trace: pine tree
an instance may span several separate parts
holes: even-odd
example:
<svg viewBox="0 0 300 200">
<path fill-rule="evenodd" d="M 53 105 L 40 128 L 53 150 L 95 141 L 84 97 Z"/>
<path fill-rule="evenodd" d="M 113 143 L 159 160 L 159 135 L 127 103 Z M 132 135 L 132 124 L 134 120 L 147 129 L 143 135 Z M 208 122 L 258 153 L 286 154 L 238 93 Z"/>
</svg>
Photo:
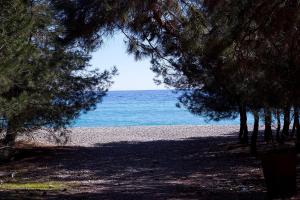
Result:
<svg viewBox="0 0 300 200">
<path fill-rule="evenodd" d="M 220 0 L 214 1 L 184 1 L 180 0 L 148 1 L 139 1 L 129 0 L 119 4 L 115 2 L 105 1 L 90 1 L 86 4 L 81 0 L 69 2 L 72 6 L 63 7 L 64 24 L 69 30 L 65 37 L 68 41 L 75 41 L 82 38 L 86 40 L 102 30 L 99 25 L 104 24 L 112 30 L 119 28 L 128 37 L 128 51 L 138 59 L 149 56 L 152 60 L 152 70 L 157 73 L 158 78 L 157 82 L 162 82 L 185 93 L 181 98 L 181 104 L 187 107 L 193 113 L 206 116 L 211 119 L 218 120 L 229 117 L 234 119 L 239 113 L 241 121 L 240 138 L 246 142 L 248 137 L 247 118 L 246 112 L 252 112 L 256 122 L 259 116 L 264 116 L 265 126 L 265 137 L 267 141 L 272 139 L 272 121 L 274 112 L 285 110 L 285 115 L 283 135 L 288 135 L 291 109 L 297 112 L 295 124 L 298 124 L 297 110 L 299 109 L 299 66 L 300 19 L 299 15 L 300 5 L 299 1 L 282 1 L 278 0 L 272 1 L 255 0 L 229 1 Z M 109 8 L 105 14 L 100 14 L 98 9 Z M 108 19 L 102 16 L 111 16 L 112 11 L 118 13 Z M 83 33 L 79 31 L 82 26 L 88 27 Z M 255 124 L 254 133 L 258 133 L 258 123 Z M 253 135 L 253 143 L 256 143 L 257 135 Z M 80 26 L 75 26 L 79 19 Z M 93 23 L 98 25 L 89 27 Z M 300 131 L 298 131 L 298 138 L 300 138 Z"/>
<path fill-rule="evenodd" d="M 9 145 L 13 145 L 18 134 L 27 133 L 40 128 L 47 128 L 53 130 L 62 130 L 73 122 L 72 121 L 82 113 L 94 108 L 97 103 L 101 101 L 111 83 L 111 77 L 117 72 L 114 70 L 110 72 L 106 71 L 101 73 L 96 71 L 88 71 L 87 68 L 90 57 L 89 52 L 74 45 L 64 45 L 58 41 L 59 36 L 63 33 L 64 29 L 56 20 L 49 4 L 44 1 L 18 1 L 12 1 L 16 4 L 15 8 L 11 6 L 11 0 L 2 5 L 8 8 L 7 13 L 2 13 L 3 17 L 2 20 L 7 19 L 7 16 L 13 16 L 10 23 L 0 23 L 6 31 L 12 29 L 12 31 L 3 34 L 3 40 L 13 40 L 11 33 L 20 35 L 18 39 L 11 43 L 7 43 L 7 47 L 1 50 L 1 55 L 6 58 L 0 65 L 1 70 L 0 101 L 0 114 L 4 121 L 3 125 L 6 133 L 5 144 Z M 21 21 L 25 23 L 17 23 Z"/>
</svg>

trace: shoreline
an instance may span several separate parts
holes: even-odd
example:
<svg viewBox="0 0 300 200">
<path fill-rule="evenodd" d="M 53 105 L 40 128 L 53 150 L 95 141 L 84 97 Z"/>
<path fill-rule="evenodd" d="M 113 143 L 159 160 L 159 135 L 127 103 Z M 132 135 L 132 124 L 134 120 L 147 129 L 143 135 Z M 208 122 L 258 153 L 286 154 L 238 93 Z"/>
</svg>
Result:
<svg viewBox="0 0 300 200">
<path fill-rule="evenodd" d="M 174 126 L 139 126 L 117 127 L 86 128 L 76 128 L 76 127 L 67 129 L 69 133 L 67 134 L 68 142 L 63 146 L 78 146 L 91 147 L 103 144 L 113 143 L 128 142 L 141 142 L 164 141 L 177 141 L 185 139 L 202 138 L 225 137 L 230 135 L 235 134 L 239 131 L 239 126 L 233 125 L 201 125 L 197 126 L 193 125 L 178 125 Z M 49 145 L 58 145 L 53 143 L 53 141 L 47 141 L 46 131 L 38 131 L 34 135 L 34 141 L 44 144 Z"/>
<path fill-rule="evenodd" d="M 136 125 L 118 126 L 98 126 L 92 127 L 94 126 L 89 127 L 85 127 L 75 126 L 67 128 L 68 129 L 87 129 L 85 128 L 94 129 L 112 128 L 121 128 L 119 129 L 126 128 L 141 128 L 145 127 L 145 128 L 149 127 L 153 128 L 168 127 L 210 127 L 214 126 L 219 127 L 239 127 L 239 125 L 237 124 L 214 124 L 208 125 L 210 124 L 204 125 L 196 125 L 190 124 L 188 125 Z M 249 122 L 248 126 L 254 125 L 250 123 Z"/>
</svg>

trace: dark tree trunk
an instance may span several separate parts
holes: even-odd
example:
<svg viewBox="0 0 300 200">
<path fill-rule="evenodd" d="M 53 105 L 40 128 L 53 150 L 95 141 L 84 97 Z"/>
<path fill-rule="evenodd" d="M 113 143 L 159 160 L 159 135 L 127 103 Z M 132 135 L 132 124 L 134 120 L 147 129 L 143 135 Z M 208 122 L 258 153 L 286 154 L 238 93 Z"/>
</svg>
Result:
<svg viewBox="0 0 300 200">
<path fill-rule="evenodd" d="M 265 109 L 265 124 L 264 139 L 267 143 L 268 142 L 272 139 L 272 115 L 270 110 L 269 109 Z"/>
<path fill-rule="evenodd" d="M 296 131 L 296 147 L 298 154 L 300 151 L 300 129 L 299 116 L 299 112 L 298 108 L 295 107 L 294 110 L 295 108 L 294 113 L 294 123 Z"/>
<path fill-rule="evenodd" d="M 248 133 L 247 118 L 247 112 L 245 106 L 243 110 L 243 116 L 244 114 L 243 119 L 244 117 L 243 123 L 244 135 L 243 142 L 247 144 L 248 142 Z"/>
<path fill-rule="evenodd" d="M 294 125 L 295 127 L 297 140 L 300 141 L 300 128 L 299 117 L 299 113 L 298 108 L 295 108 L 294 113 Z"/>
<path fill-rule="evenodd" d="M 294 120 L 292 128 L 291 134 L 292 138 L 295 134 L 296 129 L 295 118 Z"/>
<path fill-rule="evenodd" d="M 300 127 L 299 120 L 299 114 L 298 110 L 295 110 L 294 115 L 294 125 L 296 130 L 297 130 L 300 128 L 299 125 Z"/>
<path fill-rule="evenodd" d="M 242 112 L 243 112 L 242 106 L 239 106 L 240 121 L 240 125 L 239 138 L 240 142 L 242 142 L 243 134 L 243 119 L 244 121 L 243 116 Z"/>
<path fill-rule="evenodd" d="M 243 143 L 247 144 L 248 142 L 248 134 L 247 117 L 247 111 L 245 106 L 243 104 L 242 107 L 241 105 L 239 109 L 240 115 L 240 129 L 239 138 L 241 143 Z"/>
<path fill-rule="evenodd" d="M 276 138 L 277 142 L 280 142 L 281 140 L 280 135 L 281 125 L 280 112 L 279 108 L 276 112 L 277 125 L 276 134 Z"/>
<path fill-rule="evenodd" d="M 286 107 L 284 110 L 284 122 L 282 132 L 282 138 L 287 137 L 285 136 L 289 136 L 290 119 L 290 107 Z"/>
<path fill-rule="evenodd" d="M 299 127 L 299 113 L 298 108 L 295 107 L 294 110 L 294 121 L 292 131 L 292 135 L 294 136 L 296 132 L 297 129 L 298 131 Z"/>
<path fill-rule="evenodd" d="M 9 146 L 13 146 L 15 145 L 15 141 L 17 136 L 17 132 L 16 129 L 12 128 L 14 127 L 12 122 L 10 121 L 8 121 L 6 134 L 4 140 L 4 145 Z"/>
<path fill-rule="evenodd" d="M 256 155 L 257 149 L 257 140 L 259 128 L 259 116 L 257 112 L 255 112 L 253 113 L 254 117 L 254 124 L 253 131 L 251 139 L 251 143 L 250 150 L 252 155 Z"/>
</svg>

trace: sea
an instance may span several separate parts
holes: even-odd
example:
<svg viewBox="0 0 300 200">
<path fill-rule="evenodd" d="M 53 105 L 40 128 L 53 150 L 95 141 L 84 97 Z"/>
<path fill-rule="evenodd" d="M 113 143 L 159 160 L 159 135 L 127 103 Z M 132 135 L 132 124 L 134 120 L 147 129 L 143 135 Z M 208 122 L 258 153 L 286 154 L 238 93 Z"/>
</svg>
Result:
<svg viewBox="0 0 300 200">
<path fill-rule="evenodd" d="M 204 117 L 194 115 L 184 108 L 179 108 L 175 105 L 178 103 L 178 96 L 180 95 L 171 90 L 146 90 L 144 91 L 109 91 L 101 103 L 97 104 L 96 109 L 86 113 L 82 113 L 78 119 L 73 122 L 72 127 L 115 127 L 138 126 L 152 126 L 175 125 L 238 125 L 240 119 L 215 121 L 209 121 Z"/>
</svg>

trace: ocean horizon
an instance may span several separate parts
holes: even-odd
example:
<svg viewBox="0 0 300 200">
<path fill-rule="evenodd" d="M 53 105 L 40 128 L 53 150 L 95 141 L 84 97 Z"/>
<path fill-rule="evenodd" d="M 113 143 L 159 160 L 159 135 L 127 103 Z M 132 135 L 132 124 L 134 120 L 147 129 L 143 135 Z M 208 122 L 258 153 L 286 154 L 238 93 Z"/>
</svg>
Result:
<svg viewBox="0 0 300 200">
<path fill-rule="evenodd" d="M 167 90 L 129 90 L 109 91 L 101 103 L 97 104 L 96 109 L 86 113 L 82 113 L 78 119 L 74 121 L 71 127 L 86 127 L 90 128 L 105 127 L 115 127 L 138 126 L 153 126 L 176 125 L 239 125 L 239 119 L 215 121 L 208 121 L 207 118 L 192 114 L 184 108 L 179 108 L 175 105 L 178 103 L 178 98 L 179 94 L 174 93 L 174 90 Z"/>
</svg>

